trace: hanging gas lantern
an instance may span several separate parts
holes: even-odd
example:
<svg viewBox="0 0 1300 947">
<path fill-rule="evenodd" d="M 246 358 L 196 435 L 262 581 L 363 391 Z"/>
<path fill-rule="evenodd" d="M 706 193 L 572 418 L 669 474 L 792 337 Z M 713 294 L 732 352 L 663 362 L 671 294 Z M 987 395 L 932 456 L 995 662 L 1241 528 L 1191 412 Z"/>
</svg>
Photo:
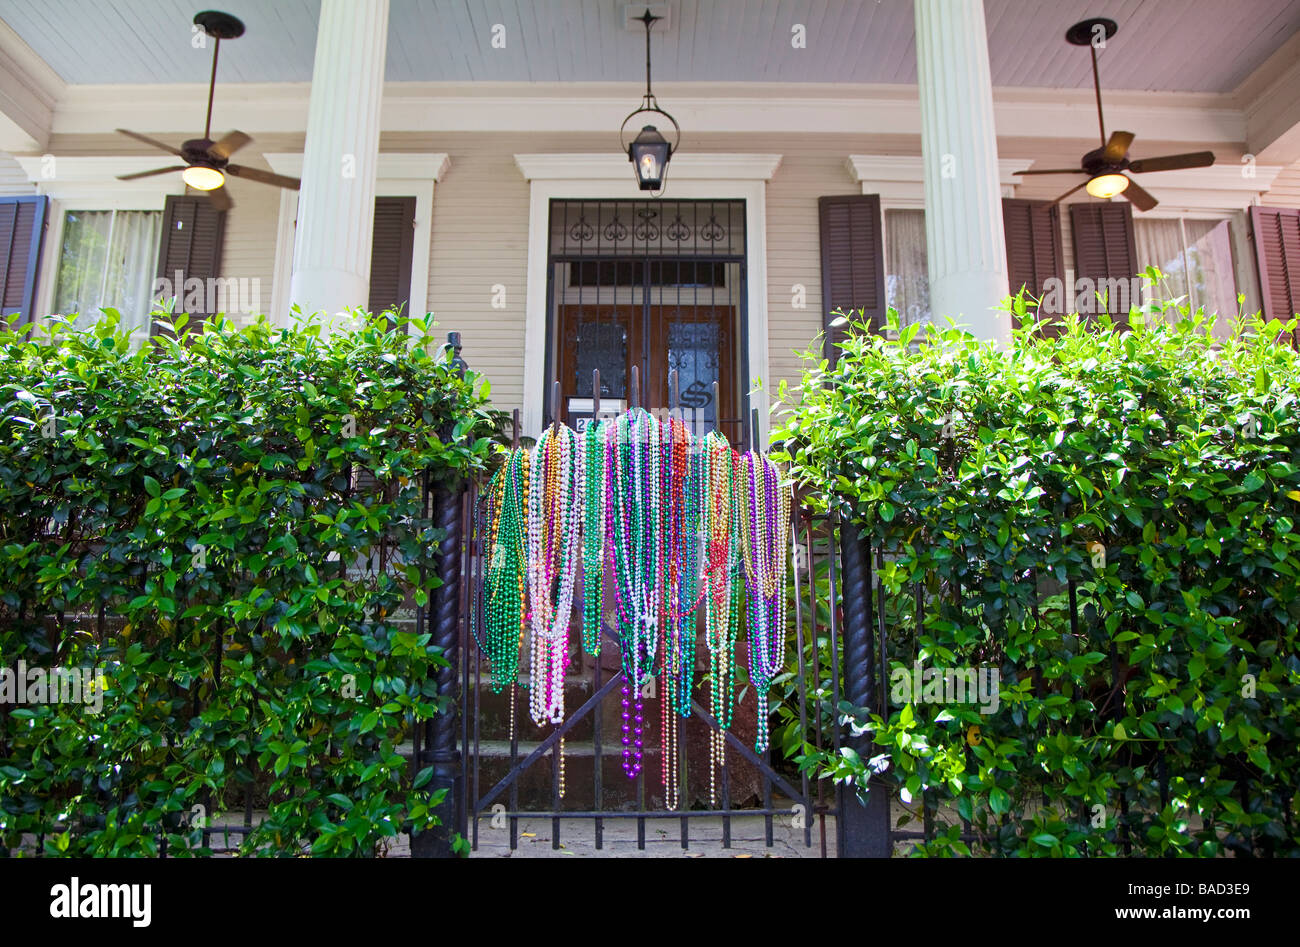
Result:
<svg viewBox="0 0 1300 947">
<path fill-rule="evenodd" d="M 636 138 L 622 145 L 634 167 L 639 189 L 652 192 L 653 197 L 661 196 L 664 188 L 668 165 L 680 142 L 680 129 L 675 119 L 668 113 L 659 107 L 651 87 L 650 31 L 653 23 L 661 18 L 651 14 L 648 8 L 640 19 L 645 24 L 646 38 L 646 93 L 640 106 L 626 117 L 620 130 L 620 141 L 623 142 L 628 124 L 635 116 L 653 113 L 660 115 L 673 125 L 676 141 L 670 143 L 653 124 L 645 124 Z"/>
</svg>

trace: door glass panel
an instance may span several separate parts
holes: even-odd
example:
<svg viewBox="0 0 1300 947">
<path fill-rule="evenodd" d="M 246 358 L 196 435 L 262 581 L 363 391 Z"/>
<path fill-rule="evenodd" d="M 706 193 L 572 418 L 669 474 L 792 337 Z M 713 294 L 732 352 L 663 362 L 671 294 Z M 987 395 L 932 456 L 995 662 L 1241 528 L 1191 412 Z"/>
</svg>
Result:
<svg viewBox="0 0 1300 947">
<path fill-rule="evenodd" d="M 667 363 L 670 371 L 676 370 L 679 389 L 679 402 L 688 419 L 700 420 L 710 429 L 717 425 L 718 416 L 713 395 L 713 384 L 720 381 L 721 328 L 717 322 L 691 322 L 671 321 L 668 327 L 668 344 Z"/>
<path fill-rule="evenodd" d="M 580 317 L 575 323 L 576 331 L 573 339 L 576 370 L 572 381 L 574 397 L 592 398 L 593 370 L 599 370 L 602 398 L 624 398 L 628 352 L 628 334 L 624 325 L 614 322 L 582 321 Z"/>
</svg>

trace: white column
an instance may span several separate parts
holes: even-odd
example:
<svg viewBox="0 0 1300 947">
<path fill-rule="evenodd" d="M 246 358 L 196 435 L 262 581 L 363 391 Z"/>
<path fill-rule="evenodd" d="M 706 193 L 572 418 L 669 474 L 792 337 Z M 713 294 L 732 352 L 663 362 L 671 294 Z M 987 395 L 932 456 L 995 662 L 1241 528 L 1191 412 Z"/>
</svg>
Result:
<svg viewBox="0 0 1300 947">
<path fill-rule="evenodd" d="M 922 126 L 927 250 L 931 311 L 936 321 L 951 316 L 978 337 L 1009 342 L 1011 326 L 1009 314 L 994 310 L 1009 292 L 992 94 L 983 0 L 915 0 L 915 27 Z"/>
<path fill-rule="evenodd" d="M 376 175 L 389 5 L 389 0 L 322 0 L 318 29 L 306 132 L 290 297 L 307 314 L 320 311 L 332 314 L 354 306 L 366 306 L 368 301 Z"/>
</svg>

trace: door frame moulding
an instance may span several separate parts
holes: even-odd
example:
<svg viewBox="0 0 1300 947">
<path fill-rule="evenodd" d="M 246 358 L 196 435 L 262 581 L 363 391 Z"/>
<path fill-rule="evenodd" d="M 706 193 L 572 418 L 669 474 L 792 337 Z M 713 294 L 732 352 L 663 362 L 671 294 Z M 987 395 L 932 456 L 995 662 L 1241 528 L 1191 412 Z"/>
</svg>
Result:
<svg viewBox="0 0 1300 947">
<path fill-rule="evenodd" d="M 646 194 L 638 189 L 627 158 L 617 153 L 582 153 L 578 154 L 515 154 L 516 166 L 530 184 L 522 420 L 523 433 L 528 436 L 540 435 L 544 413 L 546 332 L 549 319 L 547 304 L 550 200 L 646 199 Z M 768 347 L 766 228 L 766 184 L 777 171 L 783 156 L 778 154 L 688 153 L 673 157 L 667 179 L 667 191 L 673 198 L 731 200 L 745 200 L 746 251 L 745 298 L 748 379 L 742 379 L 742 393 L 751 392 L 750 406 L 759 410 L 759 442 L 765 446 L 769 427 L 767 390 L 751 391 L 755 378 L 771 385 Z"/>
</svg>

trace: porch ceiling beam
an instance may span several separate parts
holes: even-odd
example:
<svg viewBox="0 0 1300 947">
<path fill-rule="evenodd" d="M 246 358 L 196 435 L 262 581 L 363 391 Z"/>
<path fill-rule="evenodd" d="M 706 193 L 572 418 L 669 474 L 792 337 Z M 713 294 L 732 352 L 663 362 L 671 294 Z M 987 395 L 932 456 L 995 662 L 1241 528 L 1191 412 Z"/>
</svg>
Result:
<svg viewBox="0 0 1300 947">
<path fill-rule="evenodd" d="M 1293 36 L 1240 85 L 1234 94 L 1245 118 L 1247 151 L 1260 163 L 1289 165 L 1300 159 L 1300 32 Z"/>
<path fill-rule="evenodd" d="M 4 21 L 0 19 L 0 151 L 19 152 L 39 152 L 44 150 L 51 131 L 56 105 L 67 88 L 63 81 Z"/>
<path fill-rule="evenodd" d="M 918 92 L 916 86 L 811 84 L 793 91 L 788 83 L 664 83 L 655 90 L 687 129 L 720 133 L 770 132 L 774 127 L 789 133 L 836 133 L 871 128 L 883 134 L 921 134 Z M 387 83 L 384 91 L 382 131 L 605 132 L 616 129 L 641 90 L 628 84 L 496 83 Z M 201 115 L 207 89 L 195 84 L 155 85 L 68 86 L 54 112 L 50 131 L 57 134 L 110 133 L 116 127 L 133 127 L 148 132 L 176 132 L 191 128 Z M 1246 117 L 1233 94 L 1113 92 L 1107 95 L 1107 115 L 1114 126 L 1135 129 L 1148 141 L 1240 144 L 1246 140 Z M 1092 90 L 994 89 L 994 110 L 999 136 L 1042 139 L 1077 138 L 1096 121 Z M 235 83 L 224 86 L 214 108 L 214 126 L 237 127 L 251 134 L 301 131 L 305 128 L 310 87 L 308 83 Z"/>
</svg>

